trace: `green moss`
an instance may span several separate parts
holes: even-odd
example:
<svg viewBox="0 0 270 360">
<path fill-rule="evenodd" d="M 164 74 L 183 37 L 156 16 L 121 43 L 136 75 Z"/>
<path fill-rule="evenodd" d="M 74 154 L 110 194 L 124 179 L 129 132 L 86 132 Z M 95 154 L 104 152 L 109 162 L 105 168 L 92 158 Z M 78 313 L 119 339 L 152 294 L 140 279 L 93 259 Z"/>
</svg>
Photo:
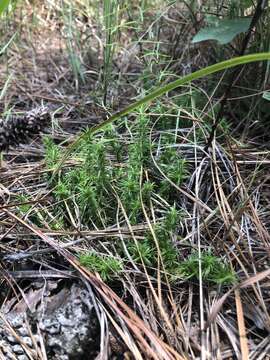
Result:
<svg viewBox="0 0 270 360">
<path fill-rule="evenodd" d="M 93 252 L 89 252 L 87 253 L 83 253 L 79 255 L 79 261 L 82 266 L 84 266 L 90 270 L 90 271 L 99 273 L 99 274 L 104 281 L 108 281 L 112 280 L 115 276 L 121 272 L 123 268 L 122 262 L 119 260 L 115 258 L 108 256 L 99 255 Z"/>
</svg>

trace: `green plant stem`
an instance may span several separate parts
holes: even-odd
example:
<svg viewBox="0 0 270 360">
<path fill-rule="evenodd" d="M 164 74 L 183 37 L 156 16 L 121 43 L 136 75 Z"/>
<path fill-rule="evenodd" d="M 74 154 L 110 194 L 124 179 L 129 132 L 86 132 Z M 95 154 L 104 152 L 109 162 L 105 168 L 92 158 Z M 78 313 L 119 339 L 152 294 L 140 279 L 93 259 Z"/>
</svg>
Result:
<svg viewBox="0 0 270 360">
<path fill-rule="evenodd" d="M 57 167 L 55 172 L 57 172 L 73 150 L 77 147 L 78 142 L 99 130 L 103 129 L 106 125 L 110 124 L 115 121 L 128 114 L 140 106 L 152 101 L 161 96 L 185 84 L 197 79 L 202 78 L 214 73 L 240 65 L 255 62 L 266 60 L 270 60 L 270 52 L 265 53 L 251 54 L 248 55 L 237 57 L 224 61 L 218 63 L 199 70 L 193 73 L 187 75 L 164 86 L 157 88 L 147 95 L 118 112 L 113 115 L 99 124 L 89 129 L 78 137 L 67 149 Z"/>
<path fill-rule="evenodd" d="M 229 83 L 225 92 L 221 99 L 219 111 L 218 112 L 213 125 L 206 145 L 204 149 L 206 152 L 208 149 L 212 143 L 216 132 L 216 130 L 222 120 L 226 103 L 229 96 L 232 88 L 235 83 L 235 79 L 237 79 L 238 69 L 235 69 L 231 74 L 230 78 Z M 252 32 L 254 28 L 258 22 L 267 4 L 264 0 L 259 0 L 257 3 L 256 9 L 254 14 L 250 25 L 246 35 L 243 40 L 239 56 L 243 56 L 247 48 Z"/>
<path fill-rule="evenodd" d="M 0 15 L 5 11 L 8 6 L 10 2 L 10 0 L 1 0 L 0 3 Z"/>
</svg>

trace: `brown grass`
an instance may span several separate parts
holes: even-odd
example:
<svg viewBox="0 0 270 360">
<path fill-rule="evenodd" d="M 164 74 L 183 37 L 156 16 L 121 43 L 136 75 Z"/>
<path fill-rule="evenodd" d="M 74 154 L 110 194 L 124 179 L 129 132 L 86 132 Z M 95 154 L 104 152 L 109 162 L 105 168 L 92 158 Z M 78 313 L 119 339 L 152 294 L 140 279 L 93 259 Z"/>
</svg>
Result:
<svg viewBox="0 0 270 360">
<path fill-rule="evenodd" d="M 182 234 L 175 240 L 182 257 L 192 249 L 204 250 L 208 249 L 230 263 L 239 280 L 239 284 L 225 288 L 208 286 L 201 277 L 198 282 L 180 280 L 172 285 L 162 278 L 163 267 L 161 262 L 155 279 L 149 274 L 146 267 L 139 268 L 131 261 L 115 287 L 105 284 L 98 274 L 93 274 L 79 264 L 75 254 L 86 250 L 94 244 L 102 244 L 104 252 L 109 252 L 111 238 L 119 238 L 124 244 L 126 239 L 137 241 L 143 238 L 146 230 L 153 232 L 154 217 L 145 211 L 145 221 L 134 226 L 129 223 L 119 199 L 117 213 L 121 213 L 126 220 L 124 224 L 117 221 L 114 228 L 94 229 L 80 228 L 67 206 L 67 215 L 73 226 L 67 229 L 54 230 L 44 219 L 53 218 L 52 209 L 55 205 L 52 191 L 45 179 L 44 148 L 39 137 L 28 144 L 4 153 L 5 165 L 1 168 L 0 201 L 2 307 L 10 299 L 23 299 L 20 289 L 39 279 L 79 279 L 89 284 L 98 305 L 101 323 L 106 320 L 126 351 L 126 358 L 143 359 L 212 359 L 269 359 L 269 332 L 270 328 L 269 303 L 269 178 L 267 171 L 269 164 L 269 151 L 266 143 L 263 149 L 251 137 L 242 144 L 240 135 L 228 136 L 222 144 L 216 136 L 209 156 L 203 150 L 203 143 L 197 140 L 196 130 L 200 129 L 207 139 L 204 122 L 206 110 L 201 113 L 187 110 L 184 115 L 193 121 L 191 128 L 179 129 L 180 148 L 191 169 L 190 177 L 183 187 L 177 187 L 158 166 L 153 152 L 152 157 L 157 171 L 172 184 L 186 214 Z M 46 2 L 36 2 L 34 7 L 28 3 L 22 9 L 18 8 L 7 20 L 5 36 L 7 40 L 14 29 L 19 29 L 18 37 L 0 60 L 0 83 L 2 88 L 10 80 L 0 102 L 3 114 L 6 110 L 28 111 L 42 102 L 55 105 L 55 115 L 49 131 L 56 142 L 65 141 L 63 146 L 71 142 L 80 129 L 98 122 L 108 113 L 124 105 L 139 92 L 142 85 L 139 75 L 152 60 L 154 76 L 167 67 L 170 71 L 170 78 L 210 62 L 204 47 L 193 47 L 190 43 L 191 36 L 195 31 L 188 11 L 174 5 L 162 8 L 159 14 L 149 10 L 139 29 L 122 28 L 113 68 L 114 83 L 109 92 L 110 107 L 104 108 L 99 91 L 102 53 L 102 31 L 95 13 L 84 17 L 79 0 L 77 6 L 77 23 L 81 36 L 81 47 L 86 83 L 78 84 L 74 79 L 68 59 L 59 2 L 53 6 Z M 162 42 L 160 51 L 174 59 L 166 64 L 155 64 L 154 57 L 145 64 L 144 51 L 155 51 L 157 41 Z M 40 342 L 35 351 L 22 344 L 29 358 L 46 359 L 44 340 L 40 332 Z M 18 210 L 20 205 L 30 205 L 30 209 L 23 215 Z M 65 167 L 77 166 L 80 160 L 69 159 Z M 110 342 L 103 341 L 103 355 L 109 351 Z M 18 194 L 25 194 L 30 201 L 18 202 Z M 207 100 L 211 107 L 216 96 L 214 92 Z M 158 132 L 153 128 L 150 137 L 154 142 Z M 261 89 L 252 89 L 253 97 L 260 93 Z M 33 216 L 39 220 L 39 226 L 32 223 Z M 103 331 L 104 338 L 109 337 L 108 328 Z M 10 327 L 2 314 L 3 326 Z M 38 25 L 34 24 L 33 17 L 37 17 Z M 14 329 L 9 329 L 15 338 Z M 145 39 L 154 42 L 148 44 Z"/>
</svg>

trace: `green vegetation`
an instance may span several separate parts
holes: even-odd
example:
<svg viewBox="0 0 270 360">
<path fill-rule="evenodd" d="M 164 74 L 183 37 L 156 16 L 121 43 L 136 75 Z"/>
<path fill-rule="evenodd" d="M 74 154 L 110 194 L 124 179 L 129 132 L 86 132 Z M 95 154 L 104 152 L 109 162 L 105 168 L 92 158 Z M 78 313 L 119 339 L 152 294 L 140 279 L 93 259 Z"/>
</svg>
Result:
<svg viewBox="0 0 270 360">
<path fill-rule="evenodd" d="M 79 260 L 82 266 L 84 266 L 93 272 L 98 272 L 101 277 L 104 281 L 111 280 L 112 280 L 114 276 L 122 272 L 122 264 L 119 260 L 109 256 L 102 256 L 93 252 L 88 252 L 80 255 L 79 256 Z"/>
<path fill-rule="evenodd" d="M 160 177 L 160 173 L 155 171 L 150 154 L 157 150 L 157 144 L 150 141 L 150 133 L 153 122 L 142 107 L 136 120 L 128 130 L 125 140 L 121 145 L 121 138 L 117 130 L 122 134 L 126 127 L 125 121 L 114 127 L 107 128 L 97 136 L 91 135 L 83 137 L 73 155 L 81 164 L 69 170 L 64 170 L 55 183 L 53 194 L 60 205 L 54 210 L 64 214 L 68 205 L 71 214 L 75 216 L 75 208 L 79 209 L 82 224 L 91 228 L 105 228 L 115 225 L 115 212 L 118 197 L 132 226 L 145 221 L 142 206 L 146 207 L 147 211 L 152 207 L 156 214 L 158 223 L 154 227 L 155 236 L 158 241 L 158 248 L 151 232 L 146 232 L 143 240 L 137 241 L 130 240 L 127 244 L 127 249 L 132 260 L 138 265 L 142 264 L 148 268 L 151 273 L 155 273 L 160 255 L 163 269 L 172 282 L 182 278 L 189 279 L 199 279 L 199 259 L 197 254 L 193 254 L 187 260 L 181 260 L 181 255 L 173 241 L 184 217 L 181 207 L 177 203 L 171 182 L 179 187 L 189 176 L 188 166 L 186 161 L 172 144 L 176 145 L 174 129 L 169 130 L 168 123 L 164 122 L 159 123 L 161 146 L 159 155 L 156 159 L 159 167 L 166 177 Z M 235 274 L 215 256 L 208 253 L 202 255 L 202 277 L 205 282 L 220 285 L 234 282 Z M 80 254 L 80 262 L 95 271 L 100 272 L 103 279 L 112 280 L 111 276 L 105 272 L 109 271 L 110 258 L 99 258 L 97 254 L 84 255 Z M 60 150 L 51 139 L 45 138 L 46 162 L 49 169 L 56 167 L 60 157 Z M 152 110 L 156 115 L 159 111 L 162 117 L 170 115 L 169 109 L 158 106 Z M 116 242 L 116 246 L 124 264 L 129 264 L 123 248 Z M 154 206 L 153 200 L 158 197 L 167 204 L 161 212 L 158 207 Z M 167 130 L 165 134 L 161 131 L 163 123 Z M 186 103 L 193 98 L 189 95 L 186 95 Z M 148 177 L 144 178 L 147 171 Z"/>
<path fill-rule="evenodd" d="M 2 86 L 0 101 L 6 127 L 0 124 L 0 144 L 4 138 L 6 146 L 1 148 L 1 218 L 3 283 L 7 289 L 3 296 L 3 305 L 18 297 L 18 289 L 28 300 L 28 288 L 38 279 L 55 281 L 67 289 L 80 273 L 88 290 L 100 323 L 100 357 L 106 354 L 118 357 L 110 346 L 111 334 L 117 333 L 123 342 L 121 349 L 133 358 L 182 359 L 235 358 L 265 358 L 268 349 L 264 340 L 267 336 L 268 294 L 264 279 L 268 275 L 269 189 L 268 183 L 269 141 L 270 7 L 266 1 L 173 1 L 147 0 L 130 2 L 114 0 L 94 1 L 78 0 L 70 2 L 66 0 L 24 2 L 13 0 L 0 4 L 0 79 Z M 11 128 L 8 122 L 16 114 L 24 115 L 42 104 L 48 111 L 48 119 L 32 137 L 24 126 Z M 33 116 L 29 120 L 34 126 L 37 119 Z M 25 141 L 18 144 L 18 133 Z M 95 276 L 105 282 L 95 281 Z"/>
<path fill-rule="evenodd" d="M 179 276 L 181 276 L 185 279 L 200 279 L 200 266 L 201 268 L 201 277 L 203 281 L 219 285 L 227 284 L 231 284 L 235 283 L 236 279 L 235 275 L 231 268 L 219 258 L 210 252 L 203 252 L 200 259 L 198 252 L 196 251 L 190 255 L 187 259 L 183 261 L 179 267 Z"/>
<path fill-rule="evenodd" d="M 45 149 L 45 159 L 46 167 L 53 170 L 53 169 L 56 165 L 60 157 L 60 150 L 58 146 L 56 145 L 55 144 L 51 138 L 47 136 L 43 138 L 43 141 Z"/>
<path fill-rule="evenodd" d="M 181 221 L 181 208 L 177 209 L 174 197 L 171 195 L 172 187 L 166 179 L 161 179 L 159 173 L 151 170 L 152 166 L 151 153 L 156 147 L 149 140 L 151 120 L 142 109 L 132 127 L 130 134 L 120 148 L 119 145 L 120 137 L 114 128 L 107 129 L 98 137 L 91 136 L 83 138 L 74 154 L 74 159 L 78 159 L 81 164 L 71 169 L 62 171 L 57 180 L 53 179 L 54 188 L 53 193 L 59 205 L 55 208 L 55 212 L 64 214 L 68 205 L 71 214 L 75 217 L 77 207 L 80 213 L 80 220 L 85 227 L 98 228 L 114 226 L 118 197 L 132 226 L 145 221 L 142 208 L 142 202 L 148 210 L 153 205 L 152 201 L 154 197 L 159 196 L 168 204 L 165 217 L 162 213 L 158 215 L 158 207 L 154 210 L 160 218 L 155 230 L 159 243 L 160 250 L 156 248 L 154 240 L 150 232 L 146 235 L 143 241 L 136 243 L 129 241 L 128 250 L 132 259 L 138 264 L 142 263 L 152 268 L 157 267 L 157 258 L 160 251 L 166 272 L 175 272 L 178 262 L 177 249 L 173 244 L 171 238 Z M 172 148 L 168 141 L 173 139 L 169 138 L 164 143 L 164 148 L 157 160 L 160 166 L 174 184 L 180 186 L 188 175 L 188 171 L 185 161 L 181 158 L 176 149 Z M 60 150 L 51 139 L 45 138 L 46 162 L 48 169 L 54 169 L 59 159 Z M 126 124 L 122 123 L 116 128 L 123 132 Z M 119 252 L 123 254 L 123 250 L 118 244 Z M 148 178 L 144 175 L 148 170 Z M 127 258 L 123 258 L 123 262 L 127 262 Z"/>
</svg>

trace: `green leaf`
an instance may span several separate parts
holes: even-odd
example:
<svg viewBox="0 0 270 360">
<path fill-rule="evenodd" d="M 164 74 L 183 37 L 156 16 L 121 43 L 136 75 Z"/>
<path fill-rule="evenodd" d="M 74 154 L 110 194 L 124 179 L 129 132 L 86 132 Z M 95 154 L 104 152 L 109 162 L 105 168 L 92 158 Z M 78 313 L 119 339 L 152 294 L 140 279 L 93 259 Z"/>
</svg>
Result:
<svg viewBox="0 0 270 360">
<path fill-rule="evenodd" d="M 252 6 L 253 6 L 253 1 L 251 0 L 244 0 L 241 2 L 241 6 L 242 6 L 246 9 Z"/>
<path fill-rule="evenodd" d="M 0 0 L 0 15 L 3 13 L 8 6 L 10 2 L 10 0 Z"/>
<path fill-rule="evenodd" d="M 270 101 L 270 91 L 265 91 L 262 96 L 263 98 L 264 99 Z"/>
<path fill-rule="evenodd" d="M 235 36 L 239 34 L 248 30 L 251 22 L 251 18 L 238 18 L 236 19 L 226 19 L 216 20 L 215 25 L 210 27 L 203 28 L 196 34 L 192 41 L 194 43 L 209 40 L 215 40 L 222 44 L 226 44 L 232 41 Z"/>
</svg>

